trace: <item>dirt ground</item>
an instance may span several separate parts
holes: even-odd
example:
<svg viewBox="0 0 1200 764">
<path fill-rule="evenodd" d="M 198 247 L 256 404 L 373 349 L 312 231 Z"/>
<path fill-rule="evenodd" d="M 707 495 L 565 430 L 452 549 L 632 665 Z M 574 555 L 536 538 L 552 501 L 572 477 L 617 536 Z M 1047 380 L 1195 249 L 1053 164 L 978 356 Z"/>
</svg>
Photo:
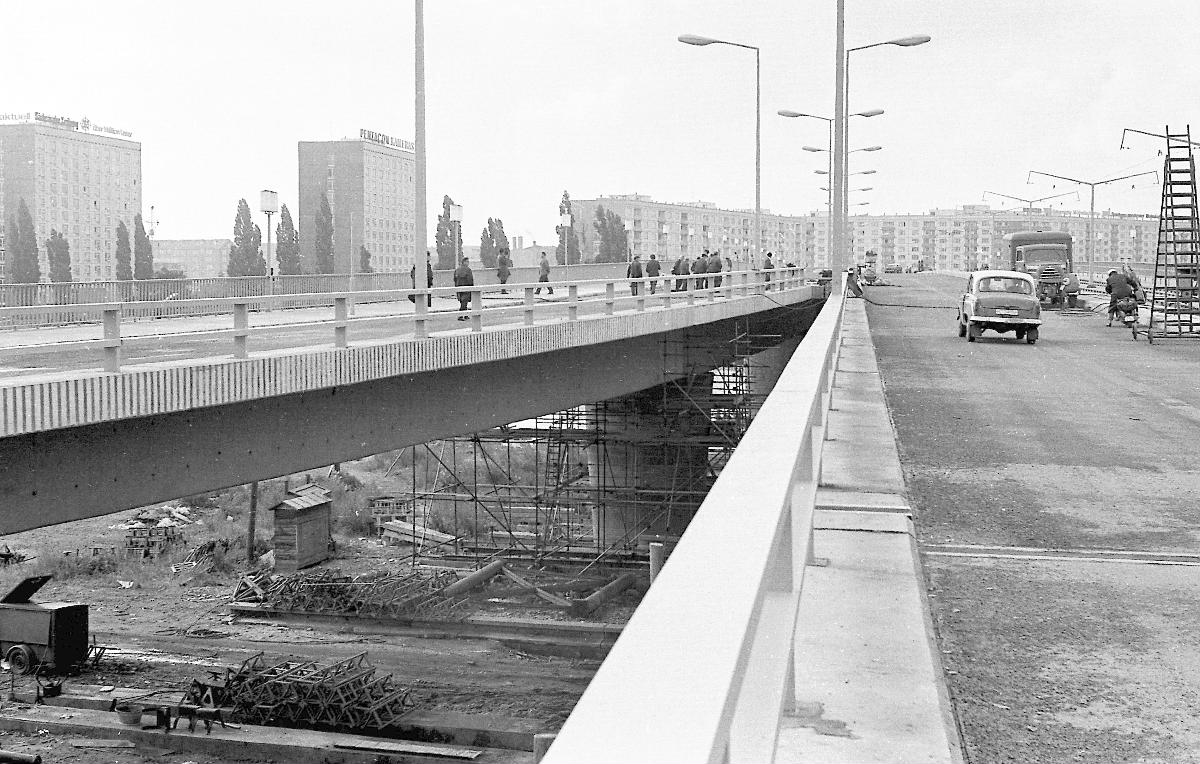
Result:
<svg viewBox="0 0 1200 764">
<path fill-rule="evenodd" d="M 868 311 L 890 410 L 897 432 L 952 700 L 969 762 L 1200 762 L 1200 726 L 1195 717 L 1200 670 L 1194 590 L 1200 581 L 1200 567 L 1117 562 L 996 559 L 937 556 L 932 548 L 945 543 L 1023 547 L 1196 554 L 1200 549 L 1200 470 L 1195 469 L 1195 436 L 1200 418 L 1200 390 L 1194 383 L 1200 343 L 1134 344 L 1128 332 L 1105 328 L 1103 315 L 1048 315 L 1035 347 L 989 333 L 973 344 L 956 337 L 954 306 L 965 280 L 933 274 L 888 276 L 898 287 L 868 289 Z"/>
<path fill-rule="evenodd" d="M 62 563 L 62 551 L 123 544 L 125 530 L 116 526 L 136 514 L 136 510 L 23 533 L 3 539 L 12 549 L 38 555 L 36 559 L 0 570 L 0 590 L 6 590 L 26 576 L 49 571 L 60 575 L 34 596 L 35 601 L 77 601 L 89 603 L 91 632 L 109 649 L 99 667 L 72 680 L 87 684 L 154 689 L 174 687 L 182 691 L 193 677 L 235 666 L 260 651 L 279 661 L 296 659 L 333 661 L 365 651 L 379 674 L 392 673 L 400 684 L 411 688 L 419 709 L 535 719 L 551 732 L 560 727 L 599 665 L 598 660 L 551 657 L 527 653 L 492 640 L 464 638 L 427 638 L 349 633 L 335 626 L 303 625 L 232 617 L 228 605 L 244 559 L 244 546 L 230 550 L 228 561 L 209 572 L 171 574 L 170 561 L 180 559 L 189 547 L 211 538 L 237 538 L 245 519 L 229 496 L 218 498 L 217 506 L 192 512 L 200 521 L 180 529 L 188 542 L 168 558 L 150 562 L 120 561 L 116 570 L 84 576 L 78 568 L 87 564 L 86 553 L 74 567 Z M 47 761 L 159 761 L 161 751 L 144 758 L 136 750 L 81 750 L 53 736 L 6 733 L 0 747 L 41 752 Z M 367 539 L 337 536 L 337 558 L 321 565 L 352 574 L 408 566 L 407 548 L 386 547 Z M 524 596 L 498 600 L 476 595 L 470 612 L 518 619 L 573 620 L 571 616 Z M 623 623 L 636 606 L 639 592 L 634 590 L 594 615 L 590 622 Z M 188 753 L 172 760 L 202 762 L 206 759 Z M 261 512 L 260 528 L 270 517 Z"/>
</svg>

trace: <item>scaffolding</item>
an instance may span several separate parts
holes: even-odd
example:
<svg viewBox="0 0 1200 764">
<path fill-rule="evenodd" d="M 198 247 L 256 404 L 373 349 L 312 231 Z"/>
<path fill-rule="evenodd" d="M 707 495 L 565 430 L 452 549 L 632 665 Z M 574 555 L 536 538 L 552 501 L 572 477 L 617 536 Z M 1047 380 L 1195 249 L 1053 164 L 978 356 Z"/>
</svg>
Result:
<svg viewBox="0 0 1200 764">
<path fill-rule="evenodd" d="M 747 320 L 737 324 L 728 350 L 715 354 L 706 336 L 663 341 L 663 383 L 646 390 L 475 433 L 412 447 L 404 460 L 410 467 L 412 521 L 455 536 L 454 544 L 425 552 L 482 563 L 492 558 L 525 559 L 539 565 L 548 562 L 614 566 L 644 564 L 649 542 L 658 541 L 673 547 L 732 453 L 760 406 L 769 385 L 755 355 L 780 343 L 777 335 L 753 334 Z"/>
</svg>

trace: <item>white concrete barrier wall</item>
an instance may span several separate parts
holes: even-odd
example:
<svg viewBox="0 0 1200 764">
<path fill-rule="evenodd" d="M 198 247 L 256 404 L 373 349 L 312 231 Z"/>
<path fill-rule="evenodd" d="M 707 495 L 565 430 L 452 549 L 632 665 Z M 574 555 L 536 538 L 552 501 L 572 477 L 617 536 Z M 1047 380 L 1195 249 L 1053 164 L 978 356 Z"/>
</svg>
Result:
<svg viewBox="0 0 1200 764">
<path fill-rule="evenodd" d="M 619 762 L 764 764 L 773 760 L 783 713 L 794 706 L 794 661 L 819 660 L 819 656 L 793 655 L 796 621 L 806 566 L 811 557 L 812 520 L 841 327 L 844 287 L 831 295 L 679 543 L 557 737 L 544 761 L 550 764 L 607 764 Z"/>
</svg>

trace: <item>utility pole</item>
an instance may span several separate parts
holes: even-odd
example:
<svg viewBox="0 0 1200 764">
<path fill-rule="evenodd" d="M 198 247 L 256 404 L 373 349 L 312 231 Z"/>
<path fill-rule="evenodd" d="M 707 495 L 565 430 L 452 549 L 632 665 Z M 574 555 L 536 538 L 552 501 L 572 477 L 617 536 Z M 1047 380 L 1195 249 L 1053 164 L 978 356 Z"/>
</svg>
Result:
<svg viewBox="0 0 1200 764">
<path fill-rule="evenodd" d="M 250 485 L 249 507 L 247 529 L 247 570 L 251 570 L 255 562 L 255 553 L 256 521 L 258 501 L 259 485 L 258 481 L 254 481 Z"/>
<path fill-rule="evenodd" d="M 1027 184 L 1033 175 L 1039 175 L 1084 185 L 1090 186 L 1090 201 L 1087 233 L 1088 243 L 1087 249 L 1088 279 L 1094 278 L 1094 248 L 1095 242 L 1094 229 L 1095 207 L 1095 191 L 1097 186 L 1103 185 L 1123 180 L 1149 175 L 1158 175 L 1157 171 L 1148 171 L 1091 182 L 1069 177 L 1031 170 L 1027 177 Z"/>
</svg>

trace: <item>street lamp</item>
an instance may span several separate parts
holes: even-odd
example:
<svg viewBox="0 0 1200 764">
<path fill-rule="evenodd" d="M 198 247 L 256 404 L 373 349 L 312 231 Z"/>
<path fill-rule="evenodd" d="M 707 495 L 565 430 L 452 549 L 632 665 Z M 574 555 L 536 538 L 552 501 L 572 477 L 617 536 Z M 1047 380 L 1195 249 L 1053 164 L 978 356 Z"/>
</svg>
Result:
<svg viewBox="0 0 1200 764">
<path fill-rule="evenodd" d="M 454 238 L 453 242 L 455 251 L 454 267 L 457 268 L 462 255 L 461 244 L 461 223 L 463 219 L 463 206 L 458 204 L 449 204 L 449 221 L 455 224 L 452 234 Z"/>
<path fill-rule="evenodd" d="M 1097 186 L 1147 175 L 1158 175 L 1157 171 L 1147 171 L 1093 182 L 1037 171 L 1031 170 L 1027 176 L 1027 183 L 1031 183 L 1030 179 L 1034 174 L 1090 186 L 1090 202 L 1088 226 L 1088 279 L 1092 278 L 1092 273 L 1094 266 L 1094 228 L 1095 206 L 1095 190 Z"/>
<path fill-rule="evenodd" d="M 754 253 L 751 258 L 756 258 L 761 241 L 761 79 L 760 50 L 757 46 L 684 33 L 676 38 L 683 43 L 696 46 L 705 46 L 713 44 L 721 44 L 753 50 L 755 54 L 756 71 L 755 144 L 755 184 Z"/>
<path fill-rule="evenodd" d="M 278 193 L 272 190 L 261 190 L 260 195 L 260 210 L 267 216 L 267 252 L 268 282 L 268 294 L 273 294 L 273 285 L 277 261 L 271 245 L 271 216 L 279 211 Z"/>
<path fill-rule="evenodd" d="M 917 35 L 893 39 L 852 48 L 846 51 L 844 39 L 844 0 L 837 1 L 836 43 L 835 98 L 834 189 L 833 195 L 839 199 L 839 214 L 844 225 L 846 213 L 846 197 L 844 189 L 847 184 L 847 153 L 846 148 L 848 144 L 848 98 L 850 53 L 884 45 L 893 45 L 901 47 L 911 47 L 929 42 L 932 38 L 927 35 Z M 843 231 L 838 229 L 839 245 Z M 834 267 L 841 267 L 840 263 Z"/>
<path fill-rule="evenodd" d="M 810 114 L 791 110 L 782 109 L 777 111 L 778 115 L 789 118 L 811 118 L 826 121 L 828 128 L 828 135 L 829 169 L 826 174 L 832 173 L 833 166 L 833 118 Z M 885 114 L 883 109 L 873 109 L 855 113 L 849 116 L 873 117 Z M 830 226 L 832 230 L 833 223 L 832 190 L 828 196 L 827 204 L 829 205 Z"/>
</svg>

